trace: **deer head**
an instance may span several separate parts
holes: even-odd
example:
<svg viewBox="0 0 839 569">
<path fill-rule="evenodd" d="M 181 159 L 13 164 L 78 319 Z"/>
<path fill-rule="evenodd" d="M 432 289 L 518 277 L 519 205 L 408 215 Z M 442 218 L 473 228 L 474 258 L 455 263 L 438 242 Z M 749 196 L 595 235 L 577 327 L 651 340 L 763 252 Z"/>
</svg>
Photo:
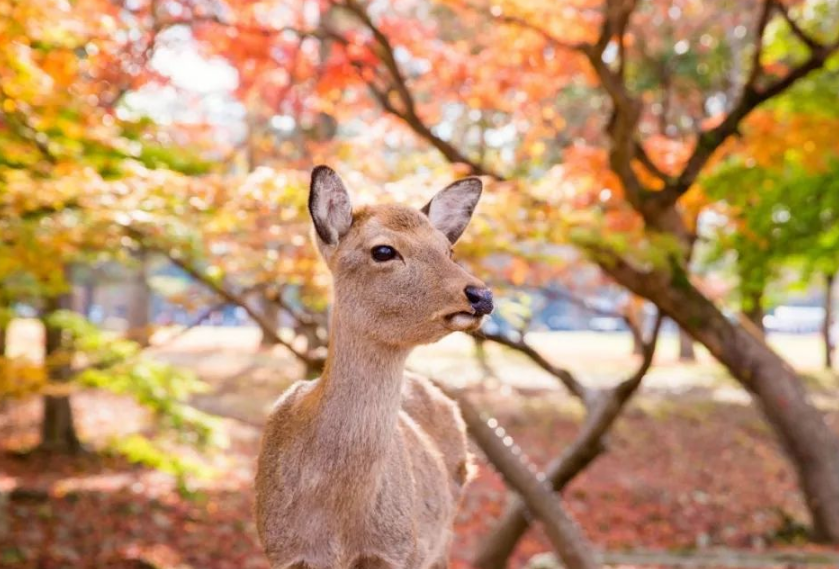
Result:
<svg viewBox="0 0 839 569">
<path fill-rule="evenodd" d="M 348 193 L 340 177 L 330 167 L 318 166 L 312 173 L 309 208 L 314 223 L 317 245 L 333 276 L 334 284 L 334 317 L 351 327 L 354 333 L 387 345 L 406 347 L 433 342 L 453 331 L 472 331 L 479 327 L 483 318 L 493 310 L 492 294 L 485 284 L 458 265 L 452 258 L 452 246 L 465 230 L 480 196 L 483 185 L 478 178 L 468 178 L 457 181 L 440 191 L 420 210 L 396 204 L 369 206 L 353 211 Z"/>
</svg>

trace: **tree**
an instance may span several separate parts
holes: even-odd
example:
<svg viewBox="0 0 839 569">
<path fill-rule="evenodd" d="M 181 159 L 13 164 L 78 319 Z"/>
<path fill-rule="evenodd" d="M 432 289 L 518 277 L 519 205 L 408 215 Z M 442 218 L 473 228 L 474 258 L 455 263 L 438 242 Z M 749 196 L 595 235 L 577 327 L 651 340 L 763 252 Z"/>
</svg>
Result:
<svg viewBox="0 0 839 569">
<path fill-rule="evenodd" d="M 20 301 L 42 307 L 45 324 L 59 311 L 70 308 L 71 267 L 96 261 L 120 259 L 125 253 L 115 219 L 121 211 L 137 211 L 137 204 L 156 192 L 158 197 L 165 195 L 165 174 L 155 181 L 147 168 L 178 165 L 197 171 L 189 153 L 168 154 L 148 122 L 122 120 L 115 109 L 124 92 L 142 80 L 139 74 L 148 52 L 148 37 L 137 43 L 126 42 L 133 25 L 111 1 L 91 0 L 71 4 L 50 0 L 39 0 L 28 3 L 0 1 L 0 230 L 0 283 L 4 308 Z M 44 395 L 43 449 L 73 451 L 79 448 L 66 384 L 73 378 L 66 343 L 66 331 L 56 324 L 46 327 L 46 360 L 50 382 Z M 15 373 L 15 365 L 9 365 L 7 373 Z"/>
<path fill-rule="evenodd" d="M 718 227 L 714 258 L 721 259 L 733 251 L 742 306 L 755 325 L 762 330 L 765 294 L 768 286 L 786 271 L 795 271 L 801 283 L 810 283 L 815 275 L 824 284 L 825 316 L 823 328 L 826 367 L 831 368 L 831 340 L 829 332 L 832 315 L 832 280 L 839 267 L 839 243 L 836 230 L 839 201 L 835 179 L 839 166 L 839 148 L 829 131 L 839 126 L 839 113 L 824 101 L 832 97 L 839 85 L 834 74 L 825 73 L 804 80 L 795 93 L 786 94 L 755 114 L 726 158 L 702 182 L 708 193 L 720 200 L 719 212 L 735 223 Z"/>
<path fill-rule="evenodd" d="M 43 321 L 45 332 L 44 358 L 51 383 L 50 387 L 55 393 L 48 392 L 43 398 L 43 416 L 39 449 L 46 452 L 77 453 L 82 449 L 76 430 L 70 399 L 66 391 L 69 382 L 72 378 L 72 370 L 68 355 L 68 339 L 64 330 L 59 327 L 51 326 L 49 321 L 59 310 L 70 310 L 70 295 L 65 293 L 49 299 L 45 305 Z"/>
<path fill-rule="evenodd" d="M 407 2 L 385 15 L 358 0 L 329 1 L 330 19 L 313 22 L 299 7 L 285 5 L 288 17 L 281 26 L 267 21 L 247 3 L 235 3 L 224 15 L 209 5 L 189 3 L 174 24 L 189 24 L 207 47 L 248 72 L 240 88 L 247 90 L 276 67 L 304 69 L 312 80 L 297 82 L 299 109 L 329 112 L 336 120 L 368 113 L 371 102 L 449 161 L 474 173 L 506 181 L 527 182 L 531 208 L 547 207 L 544 221 L 556 228 L 539 236 L 573 242 L 612 278 L 636 294 L 649 299 L 720 360 L 755 398 L 796 468 L 811 513 L 816 537 L 839 542 L 839 442 L 807 399 L 798 375 L 759 338 L 726 317 L 692 280 L 688 266 L 695 240 L 697 212 L 709 203 L 697 183 L 728 150 L 732 136 L 754 120 L 755 110 L 794 90 L 830 62 L 838 47 L 834 0 L 812 0 L 799 15 L 796 4 L 767 0 L 732 7 L 714 2 L 697 5 L 612 0 L 556 7 L 555 3 Z M 505 139 L 499 128 L 506 123 L 519 126 L 524 135 Z M 331 44 L 326 61 L 319 61 L 325 50 L 305 49 L 310 42 Z M 238 48 L 214 41 L 225 35 L 236 38 Z M 492 138 L 481 125 L 499 126 Z M 297 53 L 302 59 L 287 58 L 276 53 Z M 645 33 L 650 28 L 662 29 L 661 35 Z M 560 218 L 572 211 L 572 221 Z M 548 168 L 561 159 L 561 168 Z"/>
<path fill-rule="evenodd" d="M 448 27 L 406 26 L 412 6 L 398 16 L 370 16 L 365 5 L 349 0 L 332 4 L 344 14 L 339 26 L 299 30 L 298 37 L 321 37 L 337 45 L 332 64 L 345 66 L 344 85 L 364 85 L 383 111 L 397 119 L 452 162 L 464 164 L 474 173 L 502 178 L 498 161 L 477 162 L 468 142 L 461 145 L 436 127 L 438 105 L 447 99 L 500 116 L 556 117 L 555 103 L 562 90 L 602 88 L 611 111 L 607 122 L 593 118 L 579 127 L 580 132 L 599 130 L 603 134 L 591 138 L 603 146 L 584 152 L 573 144 L 560 146 L 567 169 L 582 156 L 604 161 L 592 184 L 606 200 L 600 222 L 622 225 L 622 235 L 604 235 L 604 228 L 574 231 L 569 237 L 619 283 L 656 304 L 724 364 L 758 402 L 795 466 L 819 537 L 839 542 L 839 442 L 807 399 L 797 374 L 760 339 L 726 317 L 692 282 L 686 265 L 695 235 L 683 210 L 697 206 L 697 181 L 757 107 L 795 87 L 797 83 L 822 67 L 837 50 L 836 23 L 827 17 L 799 23 L 788 5 L 769 0 L 732 12 L 715 5 L 695 18 L 679 7 L 665 10 L 665 5 L 607 0 L 598 10 L 594 5 L 557 11 L 552 5 L 510 3 L 501 8 L 456 2 L 439 9 L 450 14 Z M 556 137 L 555 121 L 546 121 L 520 144 L 529 158 L 551 156 L 541 138 Z M 767 55 L 766 30 L 770 25 L 796 47 Z M 663 15 L 672 22 L 673 36 L 651 37 L 642 31 Z M 448 39 L 457 34 L 458 19 L 483 30 L 449 43 L 427 41 L 438 33 Z M 280 35 L 250 12 L 240 20 L 273 37 Z M 651 62 L 664 60 L 676 63 L 656 76 Z M 814 13 L 830 15 L 833 3 L 814 2 Z M 519 92 L 515 109 L 506 104 L 504 96 Z M 403 65 L 400 61 L 430 61 L 428 66 Z M 449 78 L 440 70 L 457 69 Z M 575 87 L 574 74 L 583 78 Z M 506 82 L 515 73 L 516 83 Z"/>
</svg>

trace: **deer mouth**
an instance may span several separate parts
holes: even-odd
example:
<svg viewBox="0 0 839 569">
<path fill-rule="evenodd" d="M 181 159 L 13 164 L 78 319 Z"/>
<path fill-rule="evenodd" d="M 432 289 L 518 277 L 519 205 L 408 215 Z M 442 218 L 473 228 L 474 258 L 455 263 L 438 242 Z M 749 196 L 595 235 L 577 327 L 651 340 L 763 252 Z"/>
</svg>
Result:
<svg viewBox="0 0 839 569">
<path fill-rule="evenodd" d="M 480 327 L 484 317 L 475 313 L 460 311 L 447 315 L 444 319 L 448 328 L 454 331 L 473 331 Z"/>
</svg>

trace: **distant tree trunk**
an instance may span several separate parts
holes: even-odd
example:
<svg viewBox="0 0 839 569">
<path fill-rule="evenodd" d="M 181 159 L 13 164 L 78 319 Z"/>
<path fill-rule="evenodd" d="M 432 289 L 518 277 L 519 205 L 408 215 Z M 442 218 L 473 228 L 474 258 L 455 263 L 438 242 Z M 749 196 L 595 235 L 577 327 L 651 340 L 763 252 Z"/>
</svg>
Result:
<svg viewBox="0 0 839 569">
<path fill-rule="evenodd" d="M 43 415 L 39 450 L 55 453 L 76 453 L 82 448 L 76 432 L 70 398 L 68 394 L 49 394 L 43 396 Z M 45 329 L 45 361 L 49 376 L 49 381 L 52 386 L 60 386 L 67 383 L 71 377 L 71 364 L 60 352 L 64 342 L 64 329 L 47 325 L 48 316 L 59 309 L 71 309 L 71 294 L 64 294 L 57 297 L 47 299 L 42 318 Z"/>
<path fill-rule="evenodd" d="M 139 266 L 135 275 L 135 282 L 131 285 L 132 294 L 129 299 L 127 316 L 128 326 L 126 337 L 145 347 L 149 345 L 151 330 L 150 322 L 151 300 L 152 291 L 149 282 L 149 275 L 150 271 L 148 253 L 142 249 L 137 255 Z"/>
<path fill-rule="evenodd" d="M 281 308 L 274 295 L 279 293 L 275 291 L 266 291 L 265 296 L 260 296 L 258 300 L 260 312 L 264 315 L 265 319 L 273 325 L 275 331 L 279 325 L 279 320 L 281 313 Z M 262 330 L 260 345 L 263 348 L 269 348 L 278 344 L 275 334 L 268 334 Z"/>
<path fill-rule="evenodd" d="M 91 280 L 79 284 L 73 288 L 73 303 L 76 311 L 86 318 L 90 318 L 91 309 L 94 301 L 96 289 L 96 284 Z"/>
<path fill-rule="evenodd" d="M 679 338 L 679 361 L 686 362 L 696 362 L 696 356 L 694 346 L 694 342 L 691 336 L 680 327 L 678 332 Z"/>
<path fill-rule="evenodd" d="M 7 333 L 10 323 L 10 309 L 9 304 L 4 300 L 0 302 L 0 359 L 5 357 L 7 350 Z M 0 392 L 0 413 L 2 413 L 5 409 L 7 401 Z M 7 381 L 7 378 L 0 378 L 0 383 Z M 7 371 L 2 371 L 2 366 L 0 366 L 0 373 L 7 373 Z M 2 535 L 0 535 L 0 539 L 2 539 Z M 0 518 L 3 516 L 0 513 Z"/>
<path fill-rule="evenodd" d="M 11 320 L 10 309 L 10 303 L 4 301 L 0 301 L 0 358 L 4 357 L 6 353 L 7 337 L 8 330 Z"/>
<path fill-rule="evenodd" d="M 45 395 L 43 401 L 43 416 L 41 438 L 39 449 L 46 452 L 72 454 L 79 452 L 82 448 L 77 436 L 75 428 L 72 409 L 69 396 L 63 395 L 59 396 Z"/>
<path fill-rule="evenodd" d="M 835 274 L 825 274 L 826 280 L 824 307 L 825 313 L 822 331 L 825 353 L 825 366 L 828 370 L 832 369 L 833 364 L 832 359 L 832 353 L 834 348 L 832 334 L 832 326 L 834 321 L 833 306 L 833 293 Z"/>
<path fill-rule="evenodd" d="M 633 346 L 632 351 L 633 355 L 644 355 L 644 340 L 643 336 L 644 320 L 644 301 L 636 296 L 631 296 L 624 313 L 624 317 L 629 327 L 629 330 L 632 336 Z"/>
<path fill-rule="evenodd" d="M 753 291 L 749 293 L 747 307 L 744 311 L 744 315 L 759 335 L 761 337 L 765 336 L 765 330 L 763 322 L 765 314 L 763 303 L 763 290 L 758 291 Z"/>
<path fill-rule="evenodd" d="M 643 344 L 640 338 L 636 333 L 631 333 L 632 337 L 633 345 L 632 351 L 633 355 L 643 355 Z"/>
<path fill-rule="evenodd" d="M 316 357 L 319 348 L 323 347 L 324 343 L 318 335 L 319 328 L 315 321 L 311 323 L 301 324 L 297 327 L 297 333 L 303 336 L 306 342 L 306 353 L 309 359 L 305 363 L 305 368 L 304 372 L 307 379 L 317 378 L 323 371 L 324 358 Z"/>
</svg>

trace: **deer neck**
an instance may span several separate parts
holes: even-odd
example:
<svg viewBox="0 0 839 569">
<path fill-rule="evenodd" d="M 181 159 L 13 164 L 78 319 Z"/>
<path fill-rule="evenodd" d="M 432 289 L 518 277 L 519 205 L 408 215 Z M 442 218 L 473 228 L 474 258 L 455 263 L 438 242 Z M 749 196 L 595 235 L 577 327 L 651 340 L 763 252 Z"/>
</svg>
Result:
<svg viewBox="0 0 839 569">
<path fill-rule="evenodd" d="M 353 324 L 353 318 L 343 314 L 337 301 L 331 318 L 329 352 L 323 374 L 318 386 L 320 407 L 317 420 L 319 435 L 318 440 L 337 462 L 360 462 L 370 467 L 384 456 L 394 439 L 401 402 L 401 393 L 405 362 L 410 350 L 384 345 L 369 338 Z"/>
</svg>

